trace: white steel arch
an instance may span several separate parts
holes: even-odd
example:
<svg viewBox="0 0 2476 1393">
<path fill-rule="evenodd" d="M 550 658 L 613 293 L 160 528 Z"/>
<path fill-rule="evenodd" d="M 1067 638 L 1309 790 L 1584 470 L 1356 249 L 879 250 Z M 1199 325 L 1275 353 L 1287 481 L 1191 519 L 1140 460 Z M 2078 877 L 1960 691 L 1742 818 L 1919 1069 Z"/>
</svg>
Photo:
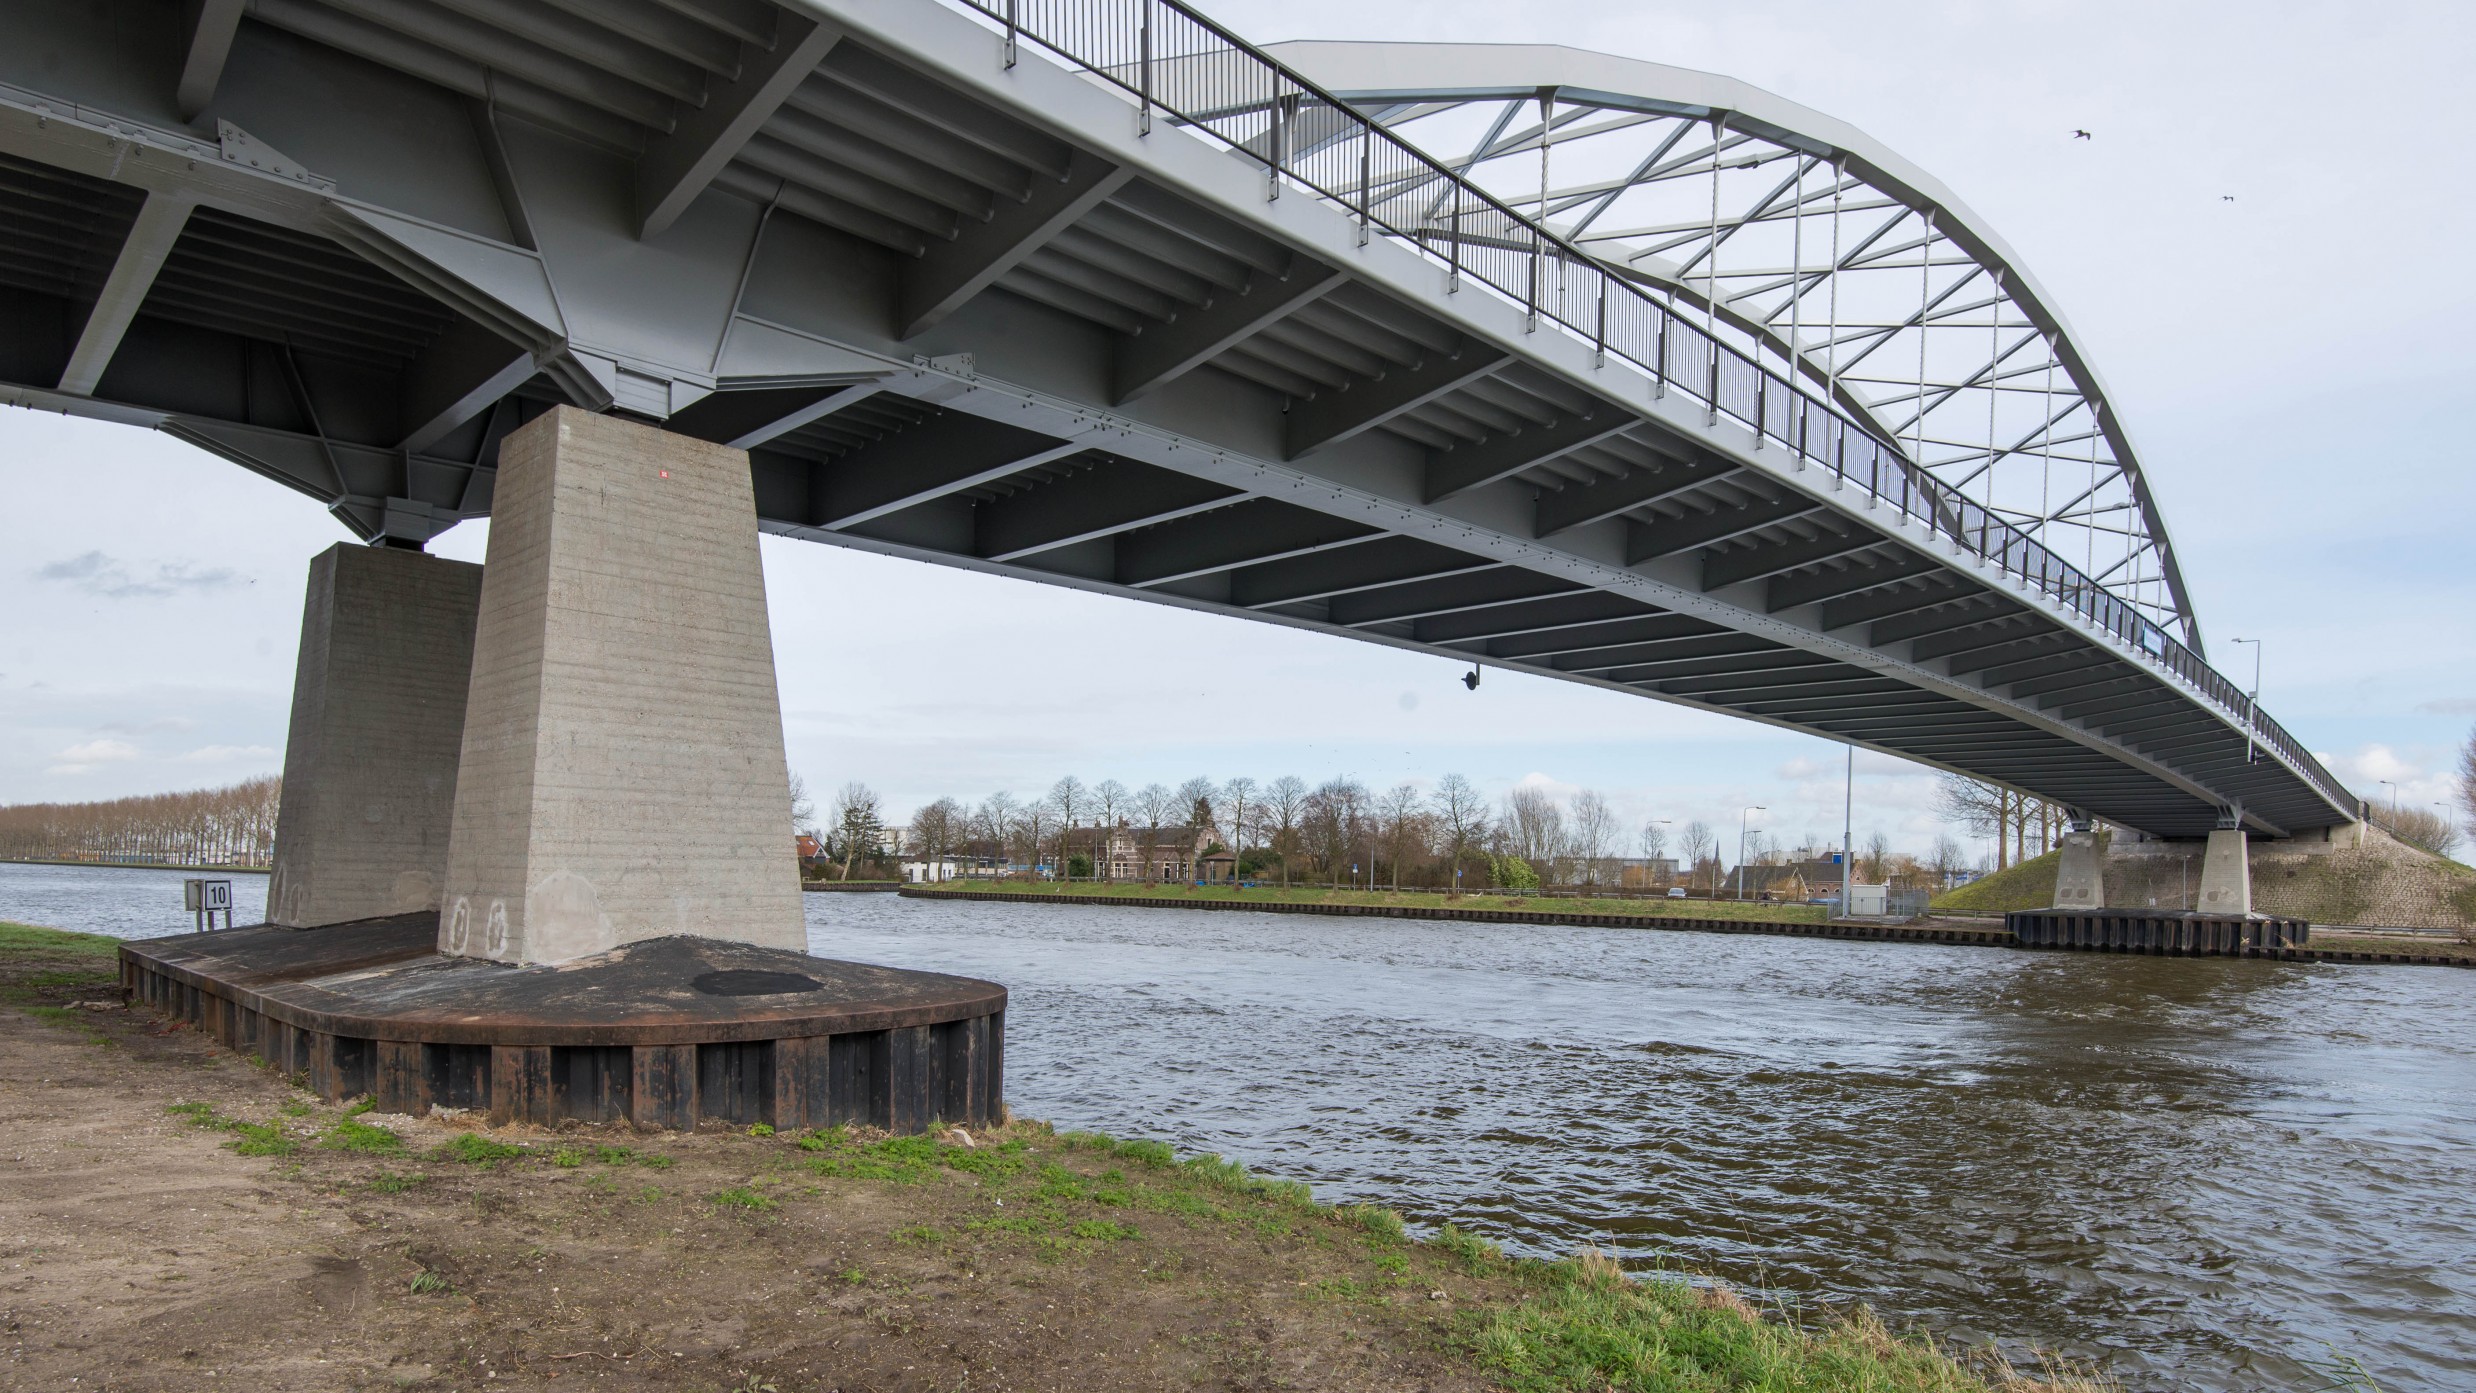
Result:
<svg viewBox="0 0 2476 1393">
<path fill-rule="evenodd" d="M 1937 180 L 1851 125 L 1724 76 L 1559 46 L 1300 41 L 1269 46 L 1268 53 L 1728 341 L 1838 401 L 1934 475 L 2013 524 L 2200 651 L 2200 627 L 2130 434 L 2058 307 L 2003 239 Z"/>
</svg>

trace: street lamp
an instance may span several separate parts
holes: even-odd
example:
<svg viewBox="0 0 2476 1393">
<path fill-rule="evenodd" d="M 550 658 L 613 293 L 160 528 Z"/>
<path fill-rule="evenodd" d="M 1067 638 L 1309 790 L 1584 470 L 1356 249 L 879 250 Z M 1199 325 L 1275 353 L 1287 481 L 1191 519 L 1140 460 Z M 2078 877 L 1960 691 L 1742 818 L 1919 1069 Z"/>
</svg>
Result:
<svg viewBox="0 0 2476 1393">
<path fill-rule="evenodd" d="M 2391 791 L 2391 804 L 2392 818 L 2394 828 L 2397 821 L 2397 797 L 2398 787 L 2395 782 L 2384 779 L 2376 781 L 2381 785 L 2389 787 Z"/>
<path fill-rule="evenodd" d="M 2249 644 L 2255 648 L 2255 673 L 2251 691 L 2248 697 L 2246 721 L 2247 727 L 2247 764 L 2253 762 L 2255 757 L 2255 733 L 2257 729 L 2257 710 L 2261 676 L 2261 641 L 2257 639 L 2233 638 L 2229 642 L 2240 645 Z"/>
<path fill-rule="evenodd" d="M 1744 897 L 1745 848 L 1748 828 L 1750 824 L 1750 812 L 1768 810 L 1763 805 L 1753 805 L 1742 810 L 1741 818 L 1740 851 L 1738 869 L 1738 887 L 1737 900 L 1742 901 Z"/>
</svg>

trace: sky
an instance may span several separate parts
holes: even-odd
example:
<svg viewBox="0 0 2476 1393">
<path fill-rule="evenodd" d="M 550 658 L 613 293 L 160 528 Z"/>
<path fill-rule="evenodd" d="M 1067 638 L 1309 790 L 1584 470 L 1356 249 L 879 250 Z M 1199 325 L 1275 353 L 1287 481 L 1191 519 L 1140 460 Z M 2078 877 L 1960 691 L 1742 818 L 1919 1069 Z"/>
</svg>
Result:
<svg viewBox="0 0 2476 1393">
<path fill-rule="evenodd" d="M 1645 3 L 1221 0 L 1206 9 L 1247 38 L 1555 42 L 1729 74 L 1853 123 L 1936 176 L 2004 236 L 2072 323 L 2140 447 L 2218 665 L 2248 682 L 2251 657 L 2228 638 L 2261 638 L 2263 705 L 2363 795 L 2418 806 L 2446 799 L 2457 747 L 2476 725 L 2476 577 L 2466 532 L 2476 510 L 2469 282 L 2446 271 L 2476 230 L 2476 207 L 2451 135 L 2476 127 L 2476 89 L 2456 66 L 2476 45 L 2476 6 L 2235 3 Z M 1460 772 L 1497 794 L 1519 783 L 1604 792 L 1629 819 L 1765 828 L 1784 845 L 1838 840 L 1844 747 L 1747 722 L 1494 669 L 1474 693 L 1449 661 L 1297 631 L 767 537 L 763 546 L 790 761 L 814 789 L 866 781 L 898 816 L 937 796 L 1035 795 L 1062 774 L 1127 782 L 1349 774 L 1376 788 Z M 220 783 L 279 769 L 309 558 L 348 535 L 313 502 L 158 434 L 0 407 L 0 802 L 92 798 Z M 1938 834 L 1931 771 L 1861 752 L 1854 781 L 1855 832 L 1923 852 Z M 487 524 L 465 523 L 433 543 L 438 554 L 480 561 Z"/>
</svg>

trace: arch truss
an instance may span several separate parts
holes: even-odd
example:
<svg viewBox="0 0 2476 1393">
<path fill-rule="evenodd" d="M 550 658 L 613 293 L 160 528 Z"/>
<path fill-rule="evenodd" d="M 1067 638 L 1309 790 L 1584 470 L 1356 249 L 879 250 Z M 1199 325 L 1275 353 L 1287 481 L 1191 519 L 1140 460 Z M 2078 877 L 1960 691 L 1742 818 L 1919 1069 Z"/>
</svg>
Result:
<svg viewBox="0 0 2476 1393">
<path fill-rule="evenodd" d="M 1726 78 L 1555 47 L 1313 43 L 1275 45 L 1270 51 L 1360 110 L 1735 346 L 1836 400 L 1934 475 L 2020 529 L 2198 650 L 2202 642 L 2167 533 L 2145 483 L 2140 462 L 2099 378 L 2044 292 L 1992 232 L 1936 182 L 1846 125 Z"/>
</svg>

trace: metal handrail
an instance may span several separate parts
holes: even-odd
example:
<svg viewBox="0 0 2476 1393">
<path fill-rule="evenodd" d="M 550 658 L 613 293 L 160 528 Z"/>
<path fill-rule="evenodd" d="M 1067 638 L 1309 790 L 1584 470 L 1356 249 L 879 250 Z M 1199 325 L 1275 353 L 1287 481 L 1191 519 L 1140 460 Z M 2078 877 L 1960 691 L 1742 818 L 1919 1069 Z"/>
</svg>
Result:
<svg viewBox="0 0 2476 1393">
<path fill-rule="evenodd" d="M 1524 310 L 1532 327 L 1543 319 L 1647 372 L 1661 395 L 1673 390 L 1754 432 L 1757 450 L 1774 443 L 1789 450 L 1794 467 L 1827 469 L 1842 488 L 1851 486 L 2078 613 L 2240 723 L 2340 808 L 2353 811 L 2359 802 L 2296 740 L 2194 651 L 2105 587 L 2008 522 L 1936 479 L 1870 426 L 1684 318 L 1638 286 L 1180 0 L 949 0 L 1003 29 L 1010 65 L 1018 38 L 1030 40 L 1137 99 L 1146 132 L 1154 110 L 1264 164 L 1268 199 L 1278 199 L 1286 181 L 1345 210 L 1367 235 L 1376 228 L 1447 267 L 1449 293 L 1471 280 Z"/>
</svg>

